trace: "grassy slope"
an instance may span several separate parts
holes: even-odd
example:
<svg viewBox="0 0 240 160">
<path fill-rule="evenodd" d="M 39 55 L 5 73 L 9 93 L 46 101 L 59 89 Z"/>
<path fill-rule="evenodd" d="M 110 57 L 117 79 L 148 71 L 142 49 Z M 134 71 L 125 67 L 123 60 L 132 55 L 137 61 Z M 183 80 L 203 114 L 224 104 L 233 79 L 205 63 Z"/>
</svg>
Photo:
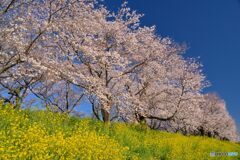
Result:
<svg viewBox="0 0 240 160">
<path fill-rule="evenodd" d="M 240 145 L 228 142 L 221 141 L 205 137 L 190 136 L 188 137 L 180 134 L 176 134 L 151 130 L 141 126 L 135 125 L 128 125 L 120 123 L 116 123 L 111 125 L 105 125 L 98 121 L 87 119 L 70 118 L 66 115 L 55 114 L 45 111 L 31 111 L 27 110 L 23 111 L 15 111 L 11 109 L 11 106 L 2 106 L 0 110 L 0 159 L 85 159 L 144 159 L 142 160 L 159 159 L 188 160 L 194 159 L 198 160 L 211 159 L 240 159 L 240 157 L 210 157 L 209 155 L 211 151 L 220 152 L 238 152 L 240 155 Z"/>
</svg>

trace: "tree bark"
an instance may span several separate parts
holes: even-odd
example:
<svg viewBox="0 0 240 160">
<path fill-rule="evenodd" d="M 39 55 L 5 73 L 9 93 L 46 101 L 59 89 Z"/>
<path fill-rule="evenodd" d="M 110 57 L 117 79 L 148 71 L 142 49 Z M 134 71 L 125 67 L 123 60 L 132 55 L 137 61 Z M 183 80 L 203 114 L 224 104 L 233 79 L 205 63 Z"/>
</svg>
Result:
<svg viewBox="0 0 240 160">
<path fill-rule="evenodd" d="M 110 123 L 110 116 L 109 112 L 104 109 L 101 109 L 102 116 L 104 124 L 105 123 Z"/>
</svg>

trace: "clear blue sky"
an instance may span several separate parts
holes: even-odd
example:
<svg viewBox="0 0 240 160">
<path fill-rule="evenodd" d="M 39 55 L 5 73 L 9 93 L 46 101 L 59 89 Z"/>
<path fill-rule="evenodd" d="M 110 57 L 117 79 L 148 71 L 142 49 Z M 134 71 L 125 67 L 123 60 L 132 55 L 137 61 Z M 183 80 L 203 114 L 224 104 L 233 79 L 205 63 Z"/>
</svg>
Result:
<svg viewBox="0 0 240 160">
<path fill-rule="evenodd" d="M 204 91 L 209 92 L 217 92 L 219 96 L 226 101 L 228 110 L 237 123 L 240 132 L 240 0 L 201 0 L 197 1 L 191 0 L 128 0 L 130 7 L 140 13 L 144 13 L 145 15 L 142 19 L 142 25 L 153 26 L 151 25 L 156 25 L 158 34 L 163 37 L 169 36 L 177 42 L 181 43 L 185 42 L 190 47 L 185 56 L 192 57 L 196 57 L 200 56 L 200 60 L 204 66 L 204 72 L 207 76 L 207 78 L 211 83 L 213 85 Z M 110 10 L 116 10 L 121 4 L 122 0 L 104 0 Z"/>
</svg>

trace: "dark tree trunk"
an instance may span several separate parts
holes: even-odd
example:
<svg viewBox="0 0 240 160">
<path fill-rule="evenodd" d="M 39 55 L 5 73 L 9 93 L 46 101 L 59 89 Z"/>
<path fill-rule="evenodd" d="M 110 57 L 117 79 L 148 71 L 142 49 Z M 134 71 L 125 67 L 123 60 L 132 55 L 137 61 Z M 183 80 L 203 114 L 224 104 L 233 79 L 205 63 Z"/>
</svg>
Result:
<svg viewBox="0 0 240 160">
<path fill-rule="evenodd" d="M 101 109 L 102 116 L 104 123 L 110 123 L 110 116 L 109 112 L 104 109 Z"/>
<path fill-rule="evenodd" d="M 199 131 L 201 136 L 204 136 L 205 134 L 203 127 L 200 127 Z"/>
<path fill-rule="evenodd" d="M 146 124 L 146 121 L 145 117 L 140 115 L 139 118 L 140 125 L 141 124 Z"/>
</svg>

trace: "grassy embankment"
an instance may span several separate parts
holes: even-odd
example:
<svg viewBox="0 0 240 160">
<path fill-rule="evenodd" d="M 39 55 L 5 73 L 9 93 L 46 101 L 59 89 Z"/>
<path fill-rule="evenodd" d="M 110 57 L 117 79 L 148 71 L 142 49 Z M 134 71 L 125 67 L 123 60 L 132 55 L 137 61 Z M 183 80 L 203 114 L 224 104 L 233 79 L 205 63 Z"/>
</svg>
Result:
<svg viewBox="0 0 240 160">
<path fill-rule="evenodd" d="M 17 159 L 38 159 L 42 160 L 53 159 L 66 159 L 73 160 L 77 159 L 86 160 L 95 160 L 100 159 L 104 160 L 127 159 L 136 159 L 149 160 L 154 159 L 161 160 L 193 160 L 191 159 L 199 160 L 240 159 L 240 157 L 210 157 L 210 152 L 238 152 L 240 155 L 240 145 L 228 142 L 205 137 L 191 136 L 184 136 L 180 134 L 176 134 L 151 130 L 139 125 L 128 125 L 121 123 L 117 123 L 110 125 L 105 125 L 101 122 L 88 119 L 81 119 L 67 116 L 67 115 L 58 114 L 45 111 L 13 110 L 11 105 L 4 106 L 0 103 L 0 159 L 6 160 Z"/>
</svg>

